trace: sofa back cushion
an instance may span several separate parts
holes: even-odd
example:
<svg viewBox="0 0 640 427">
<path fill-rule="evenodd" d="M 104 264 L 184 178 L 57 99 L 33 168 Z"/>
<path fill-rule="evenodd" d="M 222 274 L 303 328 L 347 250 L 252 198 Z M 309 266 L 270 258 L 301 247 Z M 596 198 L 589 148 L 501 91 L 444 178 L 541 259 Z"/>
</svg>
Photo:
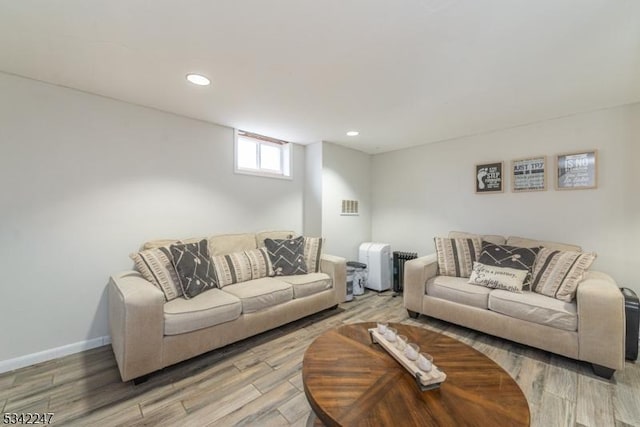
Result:
<svg viewBox="0 0 640 427">
<path fill-rule="evenodd" d="M 256 234 L 252 233 L 245 233 L 243 234 L 228 234 L 211 236 L 207 238 L 208 244 L 208 248 L 210 256 L 221 255 L 258 248 L 256 244 Z M 187 239 L 159 239 L 146 242 L 143 244 L 141 250 L 144 250 L 163 247 L 168 247 L 173 244 L 197 243 L 203 238 L 189 238 Z"/>
<path fill-rule="evenodd" d="M 282 240 L 290 239 L 296 236 L 296 233 L 290 230 L 281 230 L 277 231 L 263 231 L 256 233 L 255 237 L 257 248 L 265 247 L 265 239 Z"/>
<path fill-rule="evenodd" d="M 506 244 L 511 246 L 524 247 L 528 247 L 528 248 L 541 246 L 553 250 L 570 251 L 581 252 L 581 247 L 576 245 L 547 241 L 536 240 L 532 239 L 519 237 L 515 236 L 510 236 L 507 240 Z"/>
<path fill-rule="evenodd" d="M 257 248 L 256 241 L 256 237 L 254 233 L 246 233 L 244 234 L 230 234 L 210 236 L 208 239 L 209 245 L 209 252 L 211 256 L 221 255 L 250 250 Z"/>
<path fill-rule="evenodd" d="M 195 243 L 199 242 L 202 238 L 189 238 L 185 239 L 160 239 L 148 241 L 141 246 L 141 250 L 145 250 L 158 248 L 163 247 L 169 248 L 171 244 L 186 243 Z"/>
<path fill-rule="evenodd" d="M 448 237 L 451 238 L 479 238 L 482 240 L 495 244 L 502 245 L 506 243 L 506 239 L 504 236 L 496 235 L 483 235 L 465 232 L 455 231 L 450 231 Z"/>
</svg>

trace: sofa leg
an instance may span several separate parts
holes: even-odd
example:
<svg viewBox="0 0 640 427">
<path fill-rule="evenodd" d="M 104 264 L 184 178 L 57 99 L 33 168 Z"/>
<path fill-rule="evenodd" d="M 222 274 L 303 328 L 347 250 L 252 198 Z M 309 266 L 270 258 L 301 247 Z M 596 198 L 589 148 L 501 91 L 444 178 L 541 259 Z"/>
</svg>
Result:
<svg viewBox="0 0 640 427">
<path fill-rule="evenodd" d="M 150 374 L 146 374 L 146 375 L 141 376 L 134 379 L 133 380 L 134 385 L 139 385 L 148 381 L 150 377 Z"/>
<path fill-rule="evenodd" d="M 415 319 L 417 319 L 421 313 L 410 310 L 407 309 L 408 314 L 410 318 Z"/>
<path fill-rule="evenodd" d="M 340 306 L 337 304 L 329 308 L 330 310 L 334 310 L 338 308 Z"/>
<path fill-rule="evenodd" d="M 593 370 L 596 375 L 602 377 L 606 379 L 610 379 L 612 378 L 615 371 L 614 369 L 608 368 L 600 365 L 594 364 L 592 364 Z"/>
</svg>

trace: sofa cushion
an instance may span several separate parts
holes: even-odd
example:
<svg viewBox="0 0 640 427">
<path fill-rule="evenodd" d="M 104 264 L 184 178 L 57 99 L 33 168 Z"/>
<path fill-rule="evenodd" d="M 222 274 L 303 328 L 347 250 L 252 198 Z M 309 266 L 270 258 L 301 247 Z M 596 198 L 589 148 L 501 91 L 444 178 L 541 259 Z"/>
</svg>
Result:
<svg viewBox="0 0 640 427">
<path fill-rule="evenodd" d="M 332 283 L 330 276 L 324 273 L 311 273 L 304 275 L 280 276 L 277 278 L 292 285 L 294 298 L 301 298 L 324 291 L 324 290 L 331 289 Z"/>
<path fill-rule="evenodd" d="M 235 234 L 219 235 L 208 237 L 210 255 L 213 256 L 222 255 L 236 252 L 245 251 L 257 248 L 255 234 L 251 233 L 247 233 L 243 234 Z"/>
<path fill-rule="evenodd" d="M 581 251 L 581 247 L 575 245 L 556 242 L 536 240 L 525 238 L 518 237 L 514 236 L 509 236 L 506 243 L 508 245 L 520 247 L 543 247 L 556 250 L 571 251 Z"/>
<path fill-rule="evenodd" d="M 542 248 L 539 253 L 534 266 L 533 275 L 532 290 L 538 293 L 565 301 L 570 302 L 574 299 L 578 284 L 582 279 L 586 271 L 591 265 L 596 257 L 596 253 L 586 253 L 571 251 L 564 251 Z"/>
<path fill-rule="evenodd" d="M 258 248 L 265 247 L 265 239 L 269 238 L 276 240 L 284 240 L 293 238 L 297 234 L 292 231 L 288 230 L 281 231 L 263 231 L 256 233 L 255 239 Z"/>
<path fill-rule="evenodd" d="M 322 252 L 323 240 L 321 237 L 304 237 L 304 257 L 308 273 L 315 273 L 320 271 L 320 261 Z"/>
<path fill-rule="evenodd" d="M 539 247 L 518 247 L 507 245 L 500 245 L 485 241 L 482 241 L 482 250 L 478 259 L 478 263 L 487 266 L 491 266 L 501 268 L 507 268 L 526 271 L 524 282 L 519 286 L 519 290 L 522 290 L 522 285 L 529 286 L 531 282 L 532 270 L 538 253 L 540 249 Z M 505 289 L 503 286 L 498 288 Z"/>
<path fill-rule="evenodd" d="M 478 238 L 482 240 L 497 244 L 505 244 L 507 239 L 503 236 L 497 235 L 483 235 L 465 232 L 455 231 L 450 231 L 448 235 L 449 238 Z"/>
<path fill-rule="evenodd" d="M 235 284 L 223 287 L 223 291 L 231 294 L 237 297 L 242 302 L 242 313 L 251 313 L 289 301 L 293 299 L 293 289 L 292 285 L 276 278 L 263 278 Z"/>
<path fill-rule="evenodd" d="M 219 289 L 210 289 L 188 300 L 182 298 L 178 298 L 164 304 L 164 335 L 175 335 L 190 332 L 234 320 L 240 316 L 242 312 L 242 302 L 236 297 Z"/>
<path fill-rule="evenodd" d="M 446 276 L 437 276 L 427 281 L 426 291 L 429 296 L 440 298 L 459 303 L 484 309 L 488 309 L 488 298 L 489 294 L 492 290 L 488 288 L 474 285 L 468 284 L 466 278 L 461 278 Z"/>
<path fill-rule="evenodd" d="M 201 238 L 190 238 L 186 239 L 159 239 L 145 242 L 140 249 L 145 250 L 163 247 L 168 247 L 173 244 L 188 243 L 196 243 L 203 239 Z"/>
<path fill-rule="evenodd" d="M 172 261 L 172 256 L 168 247 L 159 247 L 130 254 L 130 257 L 134 262 L 136 270 L 141 273 L 144 278 L 163 291 L 167 301 L 170 301 L 182 295 L 182 290 L 180 287 L 179 280 Z"/>
<path fill-rule="evenodd" d="M 265 239 L 265 243 L 273 268 L 273 272 L 275 276 L 284 276 L 302 274 L 307 274 L 307 269 L 304 257 L 304 237 L 300 236 L 296 238 L 283 240 L 278 239 L 274 240 L 269 238 Z"/>
<path fill-rule="evenodd" d="M 569 331 L 576 331 L 578 323 L 577 310 L 577 303 L 569 303 L 553 298 L 528 291 L 518 294 L 502 290 L 493 290 L 489 296 L 489 309 L 496 312 L 515 318 L 528 321 L 535 323 Z"/>
<path fill-rule="evenodd" d="M 218 286 L 221 288 L 233 284 L 269 276 L 272 272 L 272 265 L 268 254 L 265 248 L 246 250 L 223 255 L 218 255 L 211 258 L 218 280 Z"/>
<path fill-rule="evenodd" d="M 477 238 L 460 238 L 456 239 L 450 238 L 435 237 L 434 240 L 437 256 L 439 275 L 469 278 L 473 265 L 480 253 L 481 249 L 481 239 Z"/>
<path fill-rule="evenodd" d="M 498 267 L 491 265 L 486 265 L 479 262 L 474 262 L 473 266 L 473 270 L 469 279 L 468 283 L 495 289 L 503 289 L 512 292 L 522 292 L 523 284 L 529 273 L 525 270 L 506 267 Z"/>
<path fill-rule="evenodd" d="M 171 245 L 170 250 L 173 257 L 173 262 L 180 284 L 184 297 L 188 299 L 217 286 L 217 281 L 212 263 L 210 259 L 206 239 L 203 239 L 197 243 L 179 244 Z"/>
</svg>

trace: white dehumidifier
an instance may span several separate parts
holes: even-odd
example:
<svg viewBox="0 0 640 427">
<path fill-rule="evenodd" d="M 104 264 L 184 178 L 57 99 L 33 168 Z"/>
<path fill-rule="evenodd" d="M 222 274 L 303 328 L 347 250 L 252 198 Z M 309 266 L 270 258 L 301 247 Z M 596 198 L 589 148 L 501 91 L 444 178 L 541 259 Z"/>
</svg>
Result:
<svg viewBox="0 0 640 427">
<path fill-rule="evenodd" d="M 367 265 L 368 275 L 365 285 L 367 288 L 378 291 L 384 291 L 391 288 L 391 264 L 392 262 L 390 245 L 385 243 L 364 242 L 359 246 L 359 262 L 363 263 Z"/>
</svg>

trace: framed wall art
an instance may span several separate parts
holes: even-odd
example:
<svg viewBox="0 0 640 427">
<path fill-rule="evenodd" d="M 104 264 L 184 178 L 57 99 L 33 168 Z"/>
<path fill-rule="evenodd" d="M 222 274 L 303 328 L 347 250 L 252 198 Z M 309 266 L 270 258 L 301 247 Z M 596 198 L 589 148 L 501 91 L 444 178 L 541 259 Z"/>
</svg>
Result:
<svg viewBox="0 0 640 427">
<path fill-rule="evenodd" d="M 493 163 L 477 164 L 475 167 L 475 192 L 480 194 L 493 193 L 498 193 L 503 192 L 503 162 L 495 162 Z"/>
<path fill-rule="evenodd" d="M 512 162 L 512 188 L 513 192 L 535 191 L 542 191 L 546 190 L 546 156 L 538 156 L 530 158 L 513 160 Z"/>
<path fill-rule="evenodd" d="M 556 155 L 556 189 L 561 190 L 584 189 L 592 189 L 597 188 L 597 150 L 591 150 L 573 153 Z"/>
</svg>

